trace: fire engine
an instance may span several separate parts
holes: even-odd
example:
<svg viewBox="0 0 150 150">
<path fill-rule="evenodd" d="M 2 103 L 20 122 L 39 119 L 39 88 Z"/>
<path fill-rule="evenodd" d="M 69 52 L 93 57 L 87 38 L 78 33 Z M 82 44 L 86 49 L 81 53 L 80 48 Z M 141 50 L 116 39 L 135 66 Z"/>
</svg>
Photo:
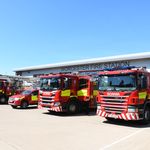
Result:
<svg viewBox="0 0 150 150">
<path fill-rule="evenodd" d="M 144 123 L 150 123 L 150 72 L 147 71 L 146 68 L 142 67 L 141 68 L 132 66 L 128 66 L 128 67 L 117 68 L 111 69 L 106 69 L 104 70 L 99 72 L 98 79 L 98 85 L 97 106 L 97 114 L 100 116 L 104 117 L 109 121 L 116 120 L 114 119 L 133 120 L 140 120 Z"/>
<path fill-rule="evenodd" d="M 9 97 L 8 104 L 12 106 L 12 108 L 17 108 L 19 106 L 24 109 L 28 107 L 30 105 L 36 105 L 37 107 L 38 103 L 38 90 L 36 89 L 29 89 L 31 90 L 27 89 L 29 90 L 25 90 L 20 93 L 21 94 L 14 95 Z"/>
<path fill-rule="evenodd" d="M 9 95 L 10 96 L 14 94 L 19 93 L 20 89 L 19 89 L 21 85 L 21 80 L 13 77 L 4 76 L 0 76 L 0 103 L 4 104 L 8 102 Z"/>
<path fill-rule="evenodd" d="M 45 107 L 47 107 L 49 111 L 62 112 L 67 112 L 73 114 L 82 111 L 85 107 L 87 103 L 89 104 L 89 108 L 96 108 L 96 97 L 97 91 L 93 88 L 97 86 L 96 85 L 94 81 L 92 81 L 90 76 L 81 76 L 74 74 L 53 74 L 49 75 L 46 75 L 41 77 L 40 80 L 41 84 L 40 89 L 40 103 L 39 101 L 40 106 Z"/>
</svg>

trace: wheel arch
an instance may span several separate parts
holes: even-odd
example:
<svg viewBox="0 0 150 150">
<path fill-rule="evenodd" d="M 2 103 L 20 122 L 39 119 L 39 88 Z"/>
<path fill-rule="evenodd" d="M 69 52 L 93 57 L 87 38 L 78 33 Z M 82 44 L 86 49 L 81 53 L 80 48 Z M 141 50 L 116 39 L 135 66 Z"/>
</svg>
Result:
<svg viewBox="0 0 150 150">
<path fill-rule="evenodd" d="M 20 107 L 23 108 L 23 103 L 26 102 L 27 104 L 27 108 L 29 104 L 29 102 L 25 99 L 23 99 L 20 104 Z"/>
<path fill-rule="evenodd" d="M 147 106 L 148 107 L 150 108 L 150 100 L 148 100 L 147 97 L 144 103 L 144 107 L 143 112 Z"/>
<path fill-rule="evenodd" d="M 78 97 L 73 96 L 75 97 L 70 97 L 70 98 L 67 105 L 67 111 L 72 114 L 80 112 L 80 103 L 78 99 L 76 98 Z M 69 107 L 71 106 L 69 105 L 74 105 L 76 108 L 75 112 L 72 112 L 68 109 L 71 109 Z"/>
</svg>

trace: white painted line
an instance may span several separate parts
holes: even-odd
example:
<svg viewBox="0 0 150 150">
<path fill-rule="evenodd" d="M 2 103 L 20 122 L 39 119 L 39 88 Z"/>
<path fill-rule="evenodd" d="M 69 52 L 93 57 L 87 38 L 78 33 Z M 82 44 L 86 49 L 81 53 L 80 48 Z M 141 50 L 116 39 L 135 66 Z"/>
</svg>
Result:
<svg viewBox="0 0 150 150">
<path fill-rule="evenodd" d="M 104 150 L 113 146 L 114 145 L 119 143 L 137 134 L 145 130 L 145 128 L 143 129 L 141 129 L 137 131 L 122 138 L 108 145 L 104 146 L 105 147 L 98 149 L 100 150 Z"/>
<path fill-rule="evenodd" d="M 0 138 L 0 144 L 2 147 L 0 148 L 4 149 L 15 150 L 22 150 L 21 147 L 20 147 L 16 144 L 11 143 L 7 141 L 5 141 Z"/>
</svg>

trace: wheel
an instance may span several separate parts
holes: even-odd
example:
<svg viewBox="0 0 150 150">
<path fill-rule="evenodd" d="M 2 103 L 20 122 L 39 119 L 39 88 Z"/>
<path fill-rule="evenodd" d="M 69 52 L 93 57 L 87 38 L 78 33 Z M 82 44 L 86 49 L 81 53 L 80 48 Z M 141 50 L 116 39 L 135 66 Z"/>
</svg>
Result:
<svg viewBox="0 0 150 150">
<path fill-rule="evenodd" d="M 3 95 L 0 99 L 0 103 L 4 104 L 7 103 L 7 98 L 4 96 Z"/>
<path fill-rule="evenodd" d="M 145 111 L 144 109 L 143 120 L 142 122 L 145 124 L 149 124 L 150 122 L 150 107 L 146 106 Z"/>
<path fill-rule="evenodd" d="M 26 101 L 22 101 L 21 104 L 21 108 L 25 109 L 26 108 L 28 107 L 28 102 Z"/>
<path fill-rule="evenodd" d="M 86 115 L 87 115 L 91 112 L 90 111 L 89 101 L 85 101 L 84 103 L 84 107 Z"/>
<path fill-rule="evenodd" d="M 68 106 L 67 110 L 70 114 L 74 114 L 78 112 L 78 104 L 75 102 L 73 101 L 69 103 Z"/>
<path fill-rule="evenodd" d="M 15 109 L 17 108 L 17 106 L 11 105 L 12 108 Z"/>
</svg>

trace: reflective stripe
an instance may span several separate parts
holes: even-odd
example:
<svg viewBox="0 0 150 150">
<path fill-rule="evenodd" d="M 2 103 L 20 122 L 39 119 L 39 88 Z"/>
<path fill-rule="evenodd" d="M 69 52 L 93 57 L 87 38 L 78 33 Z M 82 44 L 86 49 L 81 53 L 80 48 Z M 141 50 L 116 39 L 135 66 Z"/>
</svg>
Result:
<svg viewBox="0 0 150 150">
<path fill-rule="evenodd" d="M 131 113 L 132 119 L 135 120 L 135 118 L 134 114 Z"/>
<path fill-rule="evenodd" d="M 32 96 L 31 99 L 33 101 L 37 101 L 38 100 L 38 96 L 36 95 L 34 96 Z"/>
<path fill-rule="evenodd" d="M 62 112 L 63 111 L 61 106 L 57 107 L 49 108 L 49 110 L 57 112 Z"/>
<path fill-rule="evenodd" d="M 70 90 L 63 90 L 65 91 L 61 91 L 61 96 L 70 96 Z"/>
<path fill-rule="evenodd" d="M 126 118 L 124 114 L 122 114 L 122 117 L 125 121 L 126 119 Z"/>
<path fill-rule="evenodd" d="M 145 99 L 147 95 L 147 92 L 140 92 L 138 93 L 139 99 Z"/>
<path fill-rule="evenodd" d="M 135 116 L 136 114 L 136 120 L 139 120 L 139 116 L 136 112 Z"/>
<path fill-rule="evenodd" d="M 98 90 L 94 90 L 93 93 L 94 96 L 97 96 L 98 92 Z"/>
<path fill-rule="evenodd" d="M 128 120 L 131 120 L 131 118 L 129 113 L 126 114 Z"/>
<path fill-rule="evenodd" d="M 2 90 L 0 90 L 0 93 L 4 93 L 4 91 Z"/>
<path fill-rule="evenodd" d="M 77 92 L 78 97 L 79 96 L 87 96 L 88 94 L 87 93 L 87 89 L 83 90 L 84 89 L 80 90 Z"/>
</svg>

